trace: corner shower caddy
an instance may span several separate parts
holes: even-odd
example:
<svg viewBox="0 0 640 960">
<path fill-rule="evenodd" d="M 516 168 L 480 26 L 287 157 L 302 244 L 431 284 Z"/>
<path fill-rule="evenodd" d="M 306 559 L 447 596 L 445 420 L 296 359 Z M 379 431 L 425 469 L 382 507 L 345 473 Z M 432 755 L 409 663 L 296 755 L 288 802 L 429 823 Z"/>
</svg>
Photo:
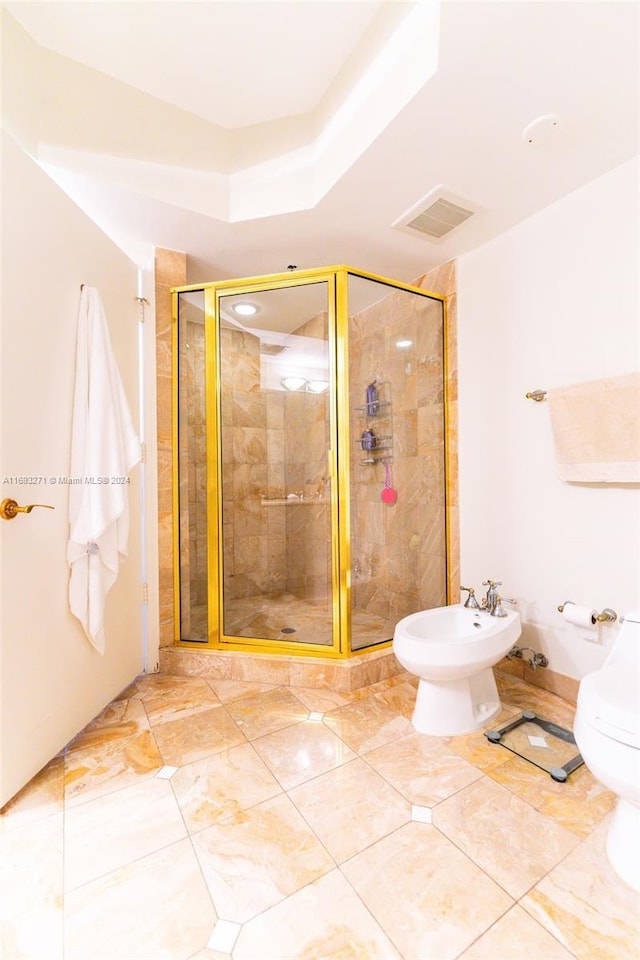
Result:
<svg viewBox="0 0 640 960">
<path fill-rule="evenodd" d="M 372 403 L 354 407 L 358 414 L 366 425 L 367 430 L 371 421 L 383 422 L 386 433 L 375 436 L 375 445 L 368 449 L 364 448 L 361 437 L 356 440 L 358 447 L 368 455 L 360 459 L 360 463 L 364 465 L 371 465 L 377 463 L 391 463 L 393 459 L 393 426 L 392 403 L 390 396 L 391 386 L 390 382 L 375 379 L 371 382 L 388 398 L 384 399 L 379 398 Z M 371 412 L 370 406 L 374 408 Z"/>
</svg>

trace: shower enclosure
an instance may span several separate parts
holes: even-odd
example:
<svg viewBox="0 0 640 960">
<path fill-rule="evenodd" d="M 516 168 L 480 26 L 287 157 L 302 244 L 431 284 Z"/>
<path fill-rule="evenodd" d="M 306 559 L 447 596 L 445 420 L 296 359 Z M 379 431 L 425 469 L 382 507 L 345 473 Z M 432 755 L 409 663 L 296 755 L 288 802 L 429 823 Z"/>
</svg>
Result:
<svg viewBox="0 0 640 960">
<path fill-rule="evenodd" d="M 411 612 L 447 603 L 446 358 L 444 300 L 420 289 L 343 266 L 179 288 L 174 293 L 174 477 L 176 640 L 184 645 L 340 657 L 390 642 L 396 622 Z"/>
</svg>

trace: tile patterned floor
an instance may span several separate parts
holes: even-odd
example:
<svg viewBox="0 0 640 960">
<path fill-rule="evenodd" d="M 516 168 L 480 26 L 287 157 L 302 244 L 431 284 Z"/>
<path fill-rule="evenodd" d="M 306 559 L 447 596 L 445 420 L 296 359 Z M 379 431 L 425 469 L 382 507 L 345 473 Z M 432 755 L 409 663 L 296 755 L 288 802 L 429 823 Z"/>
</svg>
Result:
<svg viewBox="0 0 640 960">
<path fill-rule="evenodd" d="M 416 685 L 404 674 L 349 695 L 273 684 L 167 676 L 141 677 L 114 701 L 2 811 L 0 818 L 0 956 L 7 960 L 352 960 L 636 960 L 640 957 L 640 898 L 613 873 L 605 853 L 605 834 L 613 800 L 583 766 L 563 785 L 478 733 L 448 738 L 417 735 L 410 722 Z M 554 696 L 510 676 L 501 676 L 502 723 L 526 706 L 559 723 L 571 725 L 572 707 Z"/>
</svg>

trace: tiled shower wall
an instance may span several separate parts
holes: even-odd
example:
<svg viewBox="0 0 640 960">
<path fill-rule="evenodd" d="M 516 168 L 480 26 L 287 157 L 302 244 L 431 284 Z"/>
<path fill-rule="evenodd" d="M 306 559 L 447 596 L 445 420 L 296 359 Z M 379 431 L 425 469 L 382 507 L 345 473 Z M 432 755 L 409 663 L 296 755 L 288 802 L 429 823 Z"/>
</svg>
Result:
<svg viewBox="0 0 640 960">
<path fill-rule="evenodd" d="M 206 422 L 205 382 L 202 373 L 204 369 L 205 337 L 201 311 L 184 299 L 180 307 L 181 329 L 179 367 L 181 409 L 180 414 L 179 448 L 180 456 L 180 528 L 183 533 L 181 537 L 181 626 L 185 636 L 192 635 L 192 628 L 197 626 L 191 623 L 191 612 L 194 607 L 204 607 L 207 603 L 207 511 Z"/>
<path fill-rule="evenodd" d="M 458 456 L 458 385 L 457 332 L 458 328 L 457 301 L 456 261 L 452 260 L 426 273 L 423 277 L 417 279 L 415 285 L 445 298 L 446 361 L 445 365 L 447 421 L 446 425 L 447 475 L 446 479 L 447 497 L 447 512 L 448 602 L 454 603 L 458 602 L 460 590 L 460 542 L 459 509 Z"/>
<path fill-rule="evenodd" d="M 285 508 L 287 543 L 287 591 L 302 599 L 324 605 L 328 602 L 331 586 L 331 534 L 327 453 L 329 446 L 329 394 L 315 394 L 311 392 L 290 392 L 284 395 L 285 494 L 304 494 L 304 502 L 288 504 Z M 309 319 L 293 331 L 293 335 L 326 341 L 328 336 L 328 315 L 324 311 Z"/>
<path fill-rule="evenodd" d="M 262 388 L 259 338 L 242 331 L 225 329 L 221 330 L 222 373 L 222 411 L 224 560 L 224 587 L 227 600 L 289 592 L 306 599 L 327 599 L 327 566 L 329 529 L 327 504 L 318 497 L 310 504 L 308 498 L 319 493 L 326 499 L 326 396 Z M 325 314 L 303 324 L 294 335 L 326 337 Z M 285 503 L 288 494 L 304 494 L 305 502 Z"/>
<path fill-rule="evenodd" d="M 172 377 L 172 340 L 171 287 L 186 284 L 186 254 L 162 249 L 157 249 L 155 257 L 156 358 L 157 401 L 158 515 L 159 597 L 159 630 L 161 647 L 173 645 L 175 628 L 173 528 L 173 474 Z"/>
<path fill-rule="evenodd" d="M 397 290 L 350 319 L 349 331 L 352 489 L 351 523 L 353 607 L 376 615 L 393 624 L 411 612 L 446 604 L 445 469 L 443 452 L 444 420 L 442 309 L 441 303 Z M 395 504 L 386 504 L 380 499 L 385 479 L 384 462 L 362 463 L 370 454 L 362 449 L 357 440 L 366 426 L 389 447 L 376 456 L 388 456 L 393 485 L 399 493 Z M 377 381 L 380 399 L 388 404 L 378 417 L 366 418 L 363 409 L 367 384 Z M 402 338 L 412 341 L 410 346 L 401 350 L 395 343 Z"/>
<path fill-rule="evenodd" d="M 261 382 L 259 337 L 237 330 L 222 329 L 221 333 L 222 375 L 222 411 L 224 584 L 225 598 L 232 599 L 281 592 L 286 585 L 285 522 L 284 507 L 277 505 L 264 506 L 264 499 L 284 496 L 284 436 L 283 395 L 278 391 L 262 390 Z"/>
</svg>

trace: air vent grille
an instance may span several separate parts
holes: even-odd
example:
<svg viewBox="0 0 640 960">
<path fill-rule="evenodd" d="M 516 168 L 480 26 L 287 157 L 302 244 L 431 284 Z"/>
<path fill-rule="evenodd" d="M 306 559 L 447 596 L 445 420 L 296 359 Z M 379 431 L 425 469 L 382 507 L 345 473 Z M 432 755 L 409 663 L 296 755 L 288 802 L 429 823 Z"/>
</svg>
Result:
<svg viewBox="0 0 640 960">
<path fill-rule="evenodd" d="M 393 223 L 394 227 L 410 232 L 416 231 L 435 242 L 443 239 L 452 231 L 469 219 L 477 210 L 476 206 L 457 196 L 446 191 L 443 186 L 438 186 L 425 196 L 401 217 Z"/>
<path fill-rule="evenodd" d="M 441 238 L 472 216 L 473 212 L 444 199 L 439 199 L 407 224 L 408 227 L 437 238 Z"/>
</svg>

